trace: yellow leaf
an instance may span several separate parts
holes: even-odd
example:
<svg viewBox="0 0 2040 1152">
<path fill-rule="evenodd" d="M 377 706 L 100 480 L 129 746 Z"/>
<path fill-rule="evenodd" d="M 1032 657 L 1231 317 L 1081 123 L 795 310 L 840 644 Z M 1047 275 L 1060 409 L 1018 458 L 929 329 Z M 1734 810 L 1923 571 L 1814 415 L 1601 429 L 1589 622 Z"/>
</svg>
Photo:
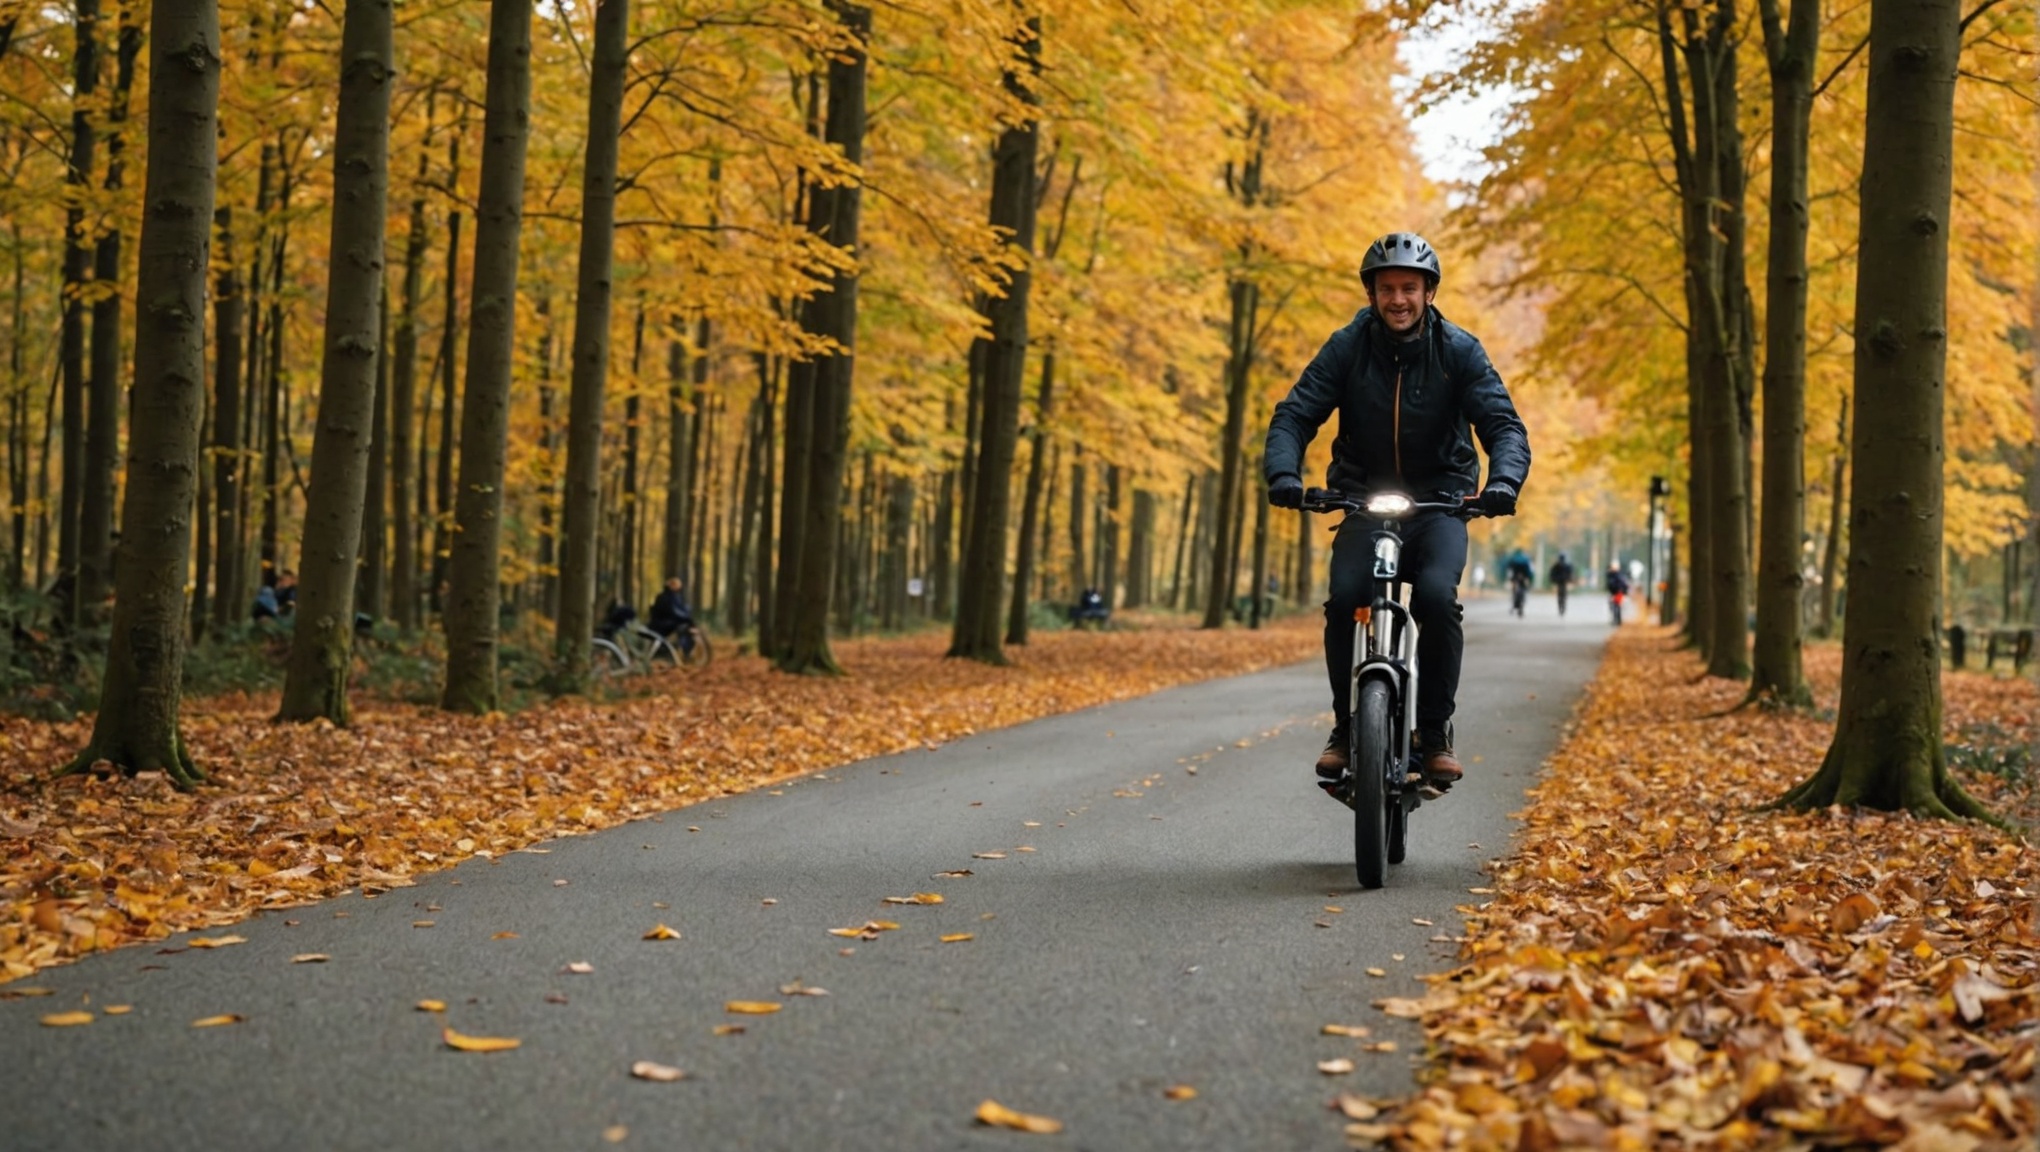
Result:
<svg viewBox="0 0 2040 1152">
<path fill-rule="evenodd" d="M 944 898 L 938 893 L 919 892 L 905 897 L 886 897 L 883 902 L 889 904 L 935 905 L 943 903 Z"/>
<path fill-rule="evenodd" d="M 865 933 L 865 929 L 859 927 L 829 928 L 829 934 L 846 938 L 856 938 L 861 936 Z"/>
<path fill-rule="evenodd" d="M 783 1005 L 777 1002 L 734 1000 L 726 1003 L 725 1011 L 732 1014 L 751 1015 L 765 1015 L 775 1013 L 782 1009 Z"/>
<path fill-rule="evenodd" d="M 519 938 L 519 934 L 513 931 L 499 931 L 491 936 L 492 940 L 515 939 Z"/>
<path fill-rule="evenodd" d="M 211 949 L 246 943 L 246 939 L 238 935 L 229 935 L 218 937 L 194 937 L 185 942 L 187 947 L 205 949 Z"/>
<path fill-rule="evenodd" d="M 681 938 L 681 933 L 662 923 L 657 925 L 643 935 L 642 939 L 649 940 L 672 940 Z"/>
<path fill-rule="evenodd" d="M 978 1107 L 975 1113 L 975 1119 L 982 1124 L 1037 1134 L 1053 1134 L 1061 1132 L 1064 1126 L 1062 1122 L 1052 1118 L 1015 1111 L 987 1098 Z"/>
<path fill-rule="evenodd" d="M 208 1028 L 236 1024 L 242 1022 L 245 1018 L 237 1013 L 227 1013 L 202 1018 L 192 1022 L 191 1027 L 196 1028 Z"/>
<path fill-rule="evenodd" d="M 1335 1105 L 1348 1120 L 1357 1121 L 1372 1120 L 1380 1114 L 1380 1107 L 1367 1098 L 1351 1093 L 1342 1093 L 1336 1098 Z"/>
<path fill-rule="evenodd" d="M 69 1027 L 90 1024 L 95 1018 L 93 1012 L 79 1010 L 45 1015 L 40 1019 L 43 1025 L 49 1027 Z"/>
<path fill-rule="evenodd" d="M 989 852 L 974 853 L 972 858 L 990 860 L 998 860 L 1006 858 L 1006 853 L 994 851 Z"/>
<path fill-rule="evenodd" d="M 1326 1075 L 1341 1075 L 1351 1073 L 1355 1067 L 1354 1062 L 1348 1058 L 1341 1057 L 1317 1062 L 1317 1070 Z"/>
<path fill-rule="evenodd" d="M 974 933 L 963 932 L 965 933 L 958 933 L 946 934 L 939 937 L 940 942 L 945 943 L 953 943 L 970 941 L 974 939 Z"/>
<path fill-rule="evenodd" d="M 330 956 L 322 953 L 303 953 L 292 956 L 291 960 L 292 964 L 315 963 L 322 963 L 330 960 Z"/>
<path fill-rule="evenodd" d="M 1366 969 L 1367 975 L 1378 978 L 1387 976 L 1385 970 L 1378 967 L 1370 967 Z"/>
<path fill-rule="evenodd" d="M 622 1143 L 628 1136 L 628 1128 L 623 1125 L 611 1125 L 603 1130 L 602 1136 L 605 1141 L 612 1144 Z"/>
<path fill-rule="evenodd" d="M 270 875 L 281 870 L 276 866 L 258 858 L 249 861 L 246 867 L 246 871 L 250 876 L 259 877 Z"/>
<path fill-rule="evenodd" d="M 679 1068 L 650 1061 L 636 1061 L 631 1067 L 630 1072 L 633 1077 L 658 1082 L 672 1082 L 682 1079 L 686 1074 Z"/>
<path fill-rule="evenodd" d="M 521 1046 L 521 1040 L 512 1038 L 472 1036 L 459 1033 L 450 1028 L 442 1029 L 442 1039 L 448 1047 L 467 1052 L 494 1052 L 512 1050 Z"/>
<path fill-rule="evenodd" d="M 724 1023 L 715 1025 L 712 1030 L 713 1034 L 717 1036 L 740 1035 L 746 1031 L 746 1026 L 741 1024 Z"/>
<path fill-rule="evenodd" d="M 1322 1026 L 1321 1033 L 1327 1035 L 1357 1038 L 1363 1038 L 1370 1035 L 1370 1029 L 1365 1026 L 1353 1026 L 1338 1024 L 1327 1024 Z"/>
<path fill-rule="evenodd" d="M 446 1009 L 446 1004 L 442 1001 L 434 999 L 425 999 L 417 1002 L 415 1008 L 420 1011 L 434 1013 L 443 1013 Z"/>
<path fill-rule="evenodd" d="M 129 1014 L 132 1010 L 132 1005 L 109 1005 L 102 1009 L 104 1014 L 110 1016 L 116 1016 Z"/>
<path fill-rule="evenodd" d="M 1167 1088 L 1163 1094 L 1165 1098 L 1174 1101 L 1185 1101 L 1193 1099 L 1198 1095 L 1195 1088 L 1188 1085 L 1178 1084 Z"/>
</svg>

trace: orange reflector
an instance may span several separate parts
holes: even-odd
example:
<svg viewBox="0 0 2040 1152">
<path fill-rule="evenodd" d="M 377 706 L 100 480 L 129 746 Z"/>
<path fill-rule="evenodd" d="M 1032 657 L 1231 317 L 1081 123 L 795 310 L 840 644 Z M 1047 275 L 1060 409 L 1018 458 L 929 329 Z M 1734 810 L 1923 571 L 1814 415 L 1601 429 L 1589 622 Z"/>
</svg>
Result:
<svg viewBox="0 0 2040 1152">
<path fill-rule="evenodd" d="M 1355 609 L 1354 616 L 1355 623 L 1366 624 L 1371 621 L 1371 606 L 1364 606 Z"/>
</svg>

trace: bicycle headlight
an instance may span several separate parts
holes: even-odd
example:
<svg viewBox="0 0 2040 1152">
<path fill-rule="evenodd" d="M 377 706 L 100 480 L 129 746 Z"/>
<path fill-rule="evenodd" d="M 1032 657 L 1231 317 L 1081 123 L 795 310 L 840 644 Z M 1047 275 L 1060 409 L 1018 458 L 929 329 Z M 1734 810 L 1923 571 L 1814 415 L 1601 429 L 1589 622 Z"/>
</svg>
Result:
<svg viewBox="0 0 2040 1152">
<path fill-rule="evenodd" d="M 1380 517 L 1394 517 L 1406 514 L 1412 508 L 1412 501 L 1406 496 L 1391 493 L 1375 495 L 1369 498 L 1366 509 L 1369 514 Z"/>
</svg>

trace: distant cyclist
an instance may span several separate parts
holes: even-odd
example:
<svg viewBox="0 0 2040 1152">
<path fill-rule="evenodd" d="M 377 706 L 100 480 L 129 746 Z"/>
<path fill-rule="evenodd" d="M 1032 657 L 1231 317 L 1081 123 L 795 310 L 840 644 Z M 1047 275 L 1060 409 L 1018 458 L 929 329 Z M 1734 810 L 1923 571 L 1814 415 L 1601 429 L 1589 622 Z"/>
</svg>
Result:
<svg viewBox="0 0 2040 1152">
<path fill-rule="evenodd" d="M 1502 381 L 1476 337 L 1442 317 L 1432 303 L 1441 275 L 1440 261 L 1429 243 L 1415 233 L 1394 232 L 1377 239 L 1366 251 L 1359 272 L 1370 304 L 1328 339 L 1272 414 L 1263 457 L 1270 504 L 1298 509 L 1303 501 L 1302 469 L 1305 449 L 1333 412 L 1339 416 L 1327 487 L 1361 500 L 1378 491 L 1398 492 L 1424 501 L 1471 500 L 1493 515 L 1513 515 L 1531 460 L 1527 434 Z M 1453 749 L 1451 727 L 1464 647 L 1457 590 L 1469 547 L 1466 521 L 1436 510 L 1415 515 L 1403 526 L 1402 580 L 1411 587 L 1411 611 L 1420 628 L 1417 654 L 1423 671 L 1416 702 L 1416 747 L 1430 778 L 1450 783 L 1464 774 Z M 1355 611 L 1373 601 L 1371 521 L 1354 515 L 1340 525 L 1332 547 L 1324 642 L 1336 725 L 1315 769 L 1321 778 L 1337 778 L 1346 772 Z M 1475 433 L 1489 457 L 1486 485 L 1481 485 Z"/>
<path fill-rule="evenodd" d="M 1558 612 L 1561 617 L 1565 615 L 1569 586 L 1577 580 L 1576 571 L 1569 561 L 1566 553 L 1561 552 L 1547 574 L 1548 581 L 1555 591 Z"/>
<path fill-rule="evenodd" d="M 669 576 L 662 590 L 651 603 L 648 627 L 674 645 L 684 654 L 691 654 L 694 646 L 694 620 L 691 609 L 684 596 L 683 583 L 678 576 Z"/>
<path fill-rule="evenodd" d="M 1504 564 L 1504 574 L 1511 590 L 1511 613 L 1520 617 L 1524 615 L 1528 590 L 1534 582 L 1534 570 L 1530 560 L 1520 547 L 1513 551 Z"/>
<path fill-rule="evenodd" d="M 1609 598 L 1612 621 L 1617 626 L 1621 626 L 1623 602 L 1631 588 L 1630 580 L 1622 571 L 1619 562 L 1611 562 L 1605 577 L 1605 585 Z"/>
</svg>

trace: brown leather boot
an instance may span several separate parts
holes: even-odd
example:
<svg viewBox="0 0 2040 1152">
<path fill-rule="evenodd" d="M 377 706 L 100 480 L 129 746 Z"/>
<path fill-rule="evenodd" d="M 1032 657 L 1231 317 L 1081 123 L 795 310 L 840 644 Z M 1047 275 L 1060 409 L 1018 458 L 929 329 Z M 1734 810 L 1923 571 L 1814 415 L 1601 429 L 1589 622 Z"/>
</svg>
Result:
<svg viewBox="0 0 2040 1152">
<path fill-rule="evenodd" d="M 1328 780 L 1335 780 L 1344 775 L 1348 769 L 1349 745 L 1349 728 L 1344 724 L 1339 724 L 1334 727 L 1323 751 L 1316 762 L 1315 768 L 1318 776 Z"/>
<path fill-rule="evenodd" d="M 1463 778 L 1463 767 L 1454 754 L 1449 735 L 1441 732 L 1420 730 L 1417 735 L 1417 746 L 1422 759 L 1423 770 L 1428 780 L 1437 784 L 1448 786 Z"/>
</svg>

